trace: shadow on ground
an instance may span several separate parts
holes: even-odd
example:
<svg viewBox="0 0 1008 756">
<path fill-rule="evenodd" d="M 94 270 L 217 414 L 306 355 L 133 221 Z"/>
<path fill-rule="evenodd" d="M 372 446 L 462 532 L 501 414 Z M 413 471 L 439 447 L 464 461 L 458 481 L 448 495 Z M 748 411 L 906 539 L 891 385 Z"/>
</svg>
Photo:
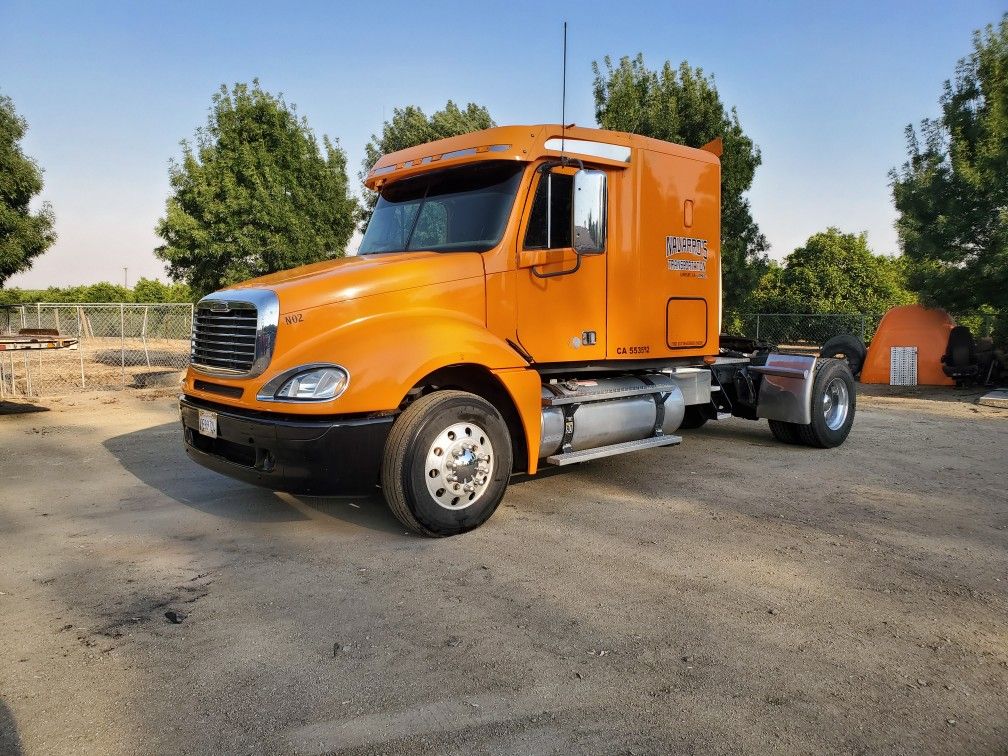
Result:
<svg viewBox="0 0 1008 756">
<path fill-rule="evenodd" d="M 168 370 L 153 370 L 145 372 L 141 372 L 133 374 L 133 382 L 132 386 L 135 388 L 155 388 L 166 387 L 177 388 L 184 373 L 177 369 L 170 369 Z"/>
<path fill-rule="evenodd" d="M 49 408 L 26 401 L 0 401 L 0 416 L 41 412 L 48 412 Z"/>
<path fill-rule="evenodd" d="M 141 365 L 147 365 L 151 367 L 163 367 L 178 370 L 188 361 L 188 350 L 181 352 L 176 350 L 151 348 L 146 350 L 142 349 L 107 349 L 95 353 L 88 358 L 94 362 L 109 366 L 119 366 L 124 362 L 127 367 Z"/>
<path fill-rule="evenodd" d="M 298 496 L 276 492 L 239 482 L 199 466 L 186 456 L 180 426 L 176 423 L 167 423 L 110 438 L 102 444 L 124 468 L 149 487 L 188 507 L 219 517 L 242 522 L 287 522 L 311 519 L 319 515 L 376 531 L 401 534 L 403 530 L 378 495 L 358 497 L 332 497 Z"/>
<path fill-rule="evenodd" d="M 16 723 L 8 706 L 0 699 L 0 753 L 10 756 L 18 756 L 22 753 L 21 746 L 21 742 Z"/>
</svg>

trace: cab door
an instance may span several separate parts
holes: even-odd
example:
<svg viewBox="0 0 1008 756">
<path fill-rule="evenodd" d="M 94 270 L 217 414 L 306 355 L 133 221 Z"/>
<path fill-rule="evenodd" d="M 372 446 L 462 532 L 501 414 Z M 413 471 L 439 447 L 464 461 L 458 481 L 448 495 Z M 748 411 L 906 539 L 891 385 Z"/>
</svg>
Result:
<svg viewBox="0 0 1008 756">
<path fill-rule="evenodd" d="M 606 352 L 606 241 L 607 212 L 606 173 L 594 170 L 575 170 L 571 167 L 545 164 L 537 172 L 527 213 L 519 233 L 516 307 L 517 336 L 521 345 L 538 363 L 573 362 L 604 359 Z"/>
</svg>

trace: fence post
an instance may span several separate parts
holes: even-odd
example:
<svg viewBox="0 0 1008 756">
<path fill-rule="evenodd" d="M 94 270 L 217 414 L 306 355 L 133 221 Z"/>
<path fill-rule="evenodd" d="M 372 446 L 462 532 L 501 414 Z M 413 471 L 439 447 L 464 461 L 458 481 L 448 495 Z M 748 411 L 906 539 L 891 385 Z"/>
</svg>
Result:
<svg viewBox="0 0 1008 756">
<path fill-rule="evenodd" d="M 149 369 L 151 366 L 147 341 L 146 335 L 148 320 L 149 305 L 144 305 L 144 311 L 142 327 L 142 336 L 147 366 Z"/>
<path fill-rule="evenodd" d="M 42 379 L 42 355 L 43 349 L 35 350 L 37 352 L 38 372 L 38 380 L 39 386 L 41 389 Z M 41 302 L 36 302 L 37 314 L 37 328 L 41 330 Z M 26 370 L 28 364 L 26 360 Z"/>
<path fill-rule="evenodd" d="M 78 321 L 77 342 L 77 347 L 79 355 L 81 382 L 82 391 L 85 387 L 85 370 L 84 365 L 83 334 L 83 308 L 79 306 L 76 308 Z"/>
<path fill-rule="evenodd" d="M 760 315 L 758 312 L 756 315 L 756 323 L 755 340 L 759 342 L 760 336 Z"/>
<path fill-rule="evenodd" d="M 121 367 L 122 389 L 125 389 L 126 385 L 125 362 L 125 332 L 124 309 L 124 303 L 120 302 L 120 325 L 121 347 Z"/>
</svg>

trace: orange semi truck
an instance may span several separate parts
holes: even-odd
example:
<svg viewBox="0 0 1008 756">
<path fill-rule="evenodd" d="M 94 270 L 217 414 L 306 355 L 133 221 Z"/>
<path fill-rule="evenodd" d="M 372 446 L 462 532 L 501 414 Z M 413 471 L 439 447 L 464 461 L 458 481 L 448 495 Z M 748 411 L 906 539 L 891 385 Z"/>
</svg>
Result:
<svg viewBox="0 0 1008 756">
<path fill-rule="evenodd" d="M 845 362 L 776 352 L 755 344 L 721 342 L 720 141 L 695 149 L 626 133 L 556 125 L 500 127 L 421 145 L 381 157 L 365 181 L 380 196 L 357 254 L 258 278 L 207 296 L 196 305 L 190 366 L 180 400 L 186 448 L 192 460 L 223 474 L 277 490 L 316 495 L 356 495 L 381 490 L 393 513 L 408 527 L 427 536 L 453 535 L 481 525 L 497 508 L 512 475 L 681 442 L 675 431 L 731 416 L 769 420 L 771 432 L 784 442 L 834 448 L 847 438 L 855 413 L 855 385 Z"/>
</svg>

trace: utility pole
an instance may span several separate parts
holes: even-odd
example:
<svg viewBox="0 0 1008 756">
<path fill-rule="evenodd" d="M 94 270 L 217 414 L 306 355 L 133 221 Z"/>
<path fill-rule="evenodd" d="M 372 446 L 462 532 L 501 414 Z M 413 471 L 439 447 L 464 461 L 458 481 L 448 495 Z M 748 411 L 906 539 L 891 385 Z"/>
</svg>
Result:
<svg viewBox="0 0 1008 756">
<path fill-rule="evenodd" d="M 127 274 L 128 270 L 128 266 L 123 266 L 124 276 L 124 288 L 128 288 L 128 278 Z"/>
</svg>

